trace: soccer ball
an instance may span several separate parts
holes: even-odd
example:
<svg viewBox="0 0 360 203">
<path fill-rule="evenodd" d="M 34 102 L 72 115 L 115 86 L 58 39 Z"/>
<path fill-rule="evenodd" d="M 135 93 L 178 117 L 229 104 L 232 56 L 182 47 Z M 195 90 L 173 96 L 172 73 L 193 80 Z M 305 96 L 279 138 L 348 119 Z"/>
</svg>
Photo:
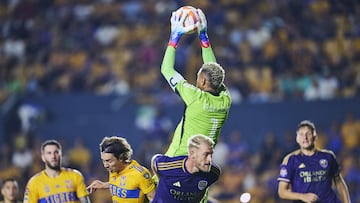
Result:
<svg viewBox="0 0 360 203">
<path fill-rule="evenodd" d="M 187 15 L 183 24 L 184 27 L 193 26 L 199 21 L 199 16 L 196 8 L 195 8 L 191 6 L 182 6 L 184 7 L 180 7 L 176 12 L 180 13 L 180 18 L 181 18 L 183 14 L 187 12 Z M 195 32 L 197 31 L 197 27 L 193 27 L 195 28 L 193 29 L 186 33 L 186 34 L 190 34 Z"/>
</svg>

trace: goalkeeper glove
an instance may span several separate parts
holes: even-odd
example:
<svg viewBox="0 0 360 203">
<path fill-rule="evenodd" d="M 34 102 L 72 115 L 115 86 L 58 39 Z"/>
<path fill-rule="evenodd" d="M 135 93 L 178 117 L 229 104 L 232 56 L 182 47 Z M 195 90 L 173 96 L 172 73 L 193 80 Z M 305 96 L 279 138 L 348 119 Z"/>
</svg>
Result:
<svg viewBox="0 0 360 203">
<path fill-rule="evenodd" d="M 183 11 L 182 16 L 180 12 L 173 12 L 171 18 L 171 32 L 170 39 L 168 45 L 173 47 L 176 48 L 180 39 L 183 34 L 187 33 L 199 25 L 196 24 L 192 26 L 183 26 L 188 13 L 185 11 Z"/>
<path fill-rule="evenodd" d="M 200 41 L 200 44 L 202 48 L 206 48 L 210 46 L 210 44 L 207 32 L 207 21 L 205 15 L 202 11 L 201 9 L 197 9 L 199 17 L 198 30 L 199 37 Z"/>
</svg>

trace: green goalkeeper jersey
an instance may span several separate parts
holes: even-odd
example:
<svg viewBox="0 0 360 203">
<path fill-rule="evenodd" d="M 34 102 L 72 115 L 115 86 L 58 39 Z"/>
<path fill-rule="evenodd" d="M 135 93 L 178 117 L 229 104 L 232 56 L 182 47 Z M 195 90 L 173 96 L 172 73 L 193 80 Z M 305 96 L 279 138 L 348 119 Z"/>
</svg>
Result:
<svg viewBox="0 0 360 203">
<path fill-rule="evenodd" d="M 175 49 L 168 45 L 161 68 L 161 71 L 164 76 L 173 90 L 179 95 L 186 105 L 184 114 L 176 129 L 171 143 L 166 153 L 167 156 L 174 156 L 187 155 L 187 141 L 190 136 L 197 134 L 202 134 L 208 136 L 213 139 L 216 144 L 222 127 L 228 115 L 231 104 L 231 98 L 228 89 L 223 85 L 217 95 L 204 91 L 189 83 L 174 69 L 175 55 Z M 202 48 L 204 62 L 216 62 L 211 46 L 207 48 Z"/>
</svg>

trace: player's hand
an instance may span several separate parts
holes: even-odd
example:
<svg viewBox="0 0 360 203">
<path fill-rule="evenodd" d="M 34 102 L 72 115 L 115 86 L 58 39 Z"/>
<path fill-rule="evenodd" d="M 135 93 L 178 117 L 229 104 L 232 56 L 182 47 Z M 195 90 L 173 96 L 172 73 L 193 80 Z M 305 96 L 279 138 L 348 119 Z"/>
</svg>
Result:
<svg viewBox="0 0 360 203">
<path fill-rule="evenodd" d="M 201 9 L 197 9 L 197 12 L 199 16 L 198 30 L 198 34 L 202 33 L 206 33 L 207 31 L 207 20 L 205 15 Z"/>
<path fill-rule="evenodd" d="M 303 194 L 302 199 L 303 202 L 310 203 L 316 203 L 318 200 L 318 196 L 316 194 L 312 193 L 305 193 L 307 194 Z"/>
<path fill-rule="evenodd" d="M 184 26 L 184 23 L 186 18 L 188 14 L 188 10 L 184 10 L 183 13 L 183 15 L 179 15 L 182 13 L 174 11 L 172 14 L 171 19 L 171 32 L 172 34 L 175 33 L 179 35 L 182 35 L 189 32 L 199 26 L 197 25 L 199 24 L 195 24 L 190 26 Z"/>
<path fill-rule="evenodd" d="M 198 31 L 200 42 L 200 44 L 202 48 L 206 48 L 210 46 L 210 44 L 207 32 L 207 20 L 205 15 L 201 9 L 197 9 L 197 12 L 199 16 L 199 21 L 197 25 L 198 27 Z"/>
<path fill-rule="evenodd" d="M 198 24 L 197 24 L 190 26 L 183 26 L 187 15 L 186 11 L 182 14 L 184 15 L 180 15 L 180 12 L 173 11 L 172 14 L 170 21 L 171 23 L 171 37 L 170 35 L 169 45 L 174 47 L 175 49 L 182 35 L 192 30 L 198 26 Z"/>
<path fill-rule="evenodd" d="M 95 192 L 98 189 L 105 189 L 109 188 L 109 183 L 107 182 L 103 182 L 99 180 L 96 180 L 94 181 L 88 186 L 87 187 L 88 192 L 91 193 Z"/>
</svg>

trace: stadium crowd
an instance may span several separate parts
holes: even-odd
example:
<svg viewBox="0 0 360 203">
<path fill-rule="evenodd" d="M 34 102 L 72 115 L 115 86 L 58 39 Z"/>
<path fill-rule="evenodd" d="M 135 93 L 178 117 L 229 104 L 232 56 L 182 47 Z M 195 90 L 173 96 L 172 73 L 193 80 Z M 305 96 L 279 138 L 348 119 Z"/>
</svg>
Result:
<svg viewBox="0 0 360 203">
<path fill-rule="evenodd" d="M 179 102 L 177 98 L 160 77 L 160 64 L 168 36 L 170 12 L 183 5 L 189 4 L 203 9 L 208 19 L 209 31 L 218 60 L 226 70 L 226 83 L 231 91 L 233 103 L 250 102 L 254 103 L 290 100 L 320 100 L 355 97 L 360 96 L 360 4 L 355 0 L 309 0 L 305 1 L 267 0 L 214 0 L 210 1 L 126 0 L 0 0 L 0 100 L 2 109 L 16 95 L 26 96 L 36 94 L 62 94 L 72 92 L 90 92 L 102 95 L 132 95 L 139 103 L 168 104 Z M 241 129 L 237 129 L 217 145 L 216 159 L 225 170 L 221 179 L 212 189 L 212 194 L 223 203 L 238 202 L 239 193 L 251 191 L 253 198 L 252 202 L 280 202 L 276 193 L 276 181 L 280 160 L 284 154 L 294 149 L 292 132 L 283 136 L 290 139 L 288 144 L 281 142 L 270 131 L 256 154 L 250 152 L 245 140 L 241 139 Z M 359 158 L 360 132 L 360 119 L 349 115 L 346 120 L 334 123 L 320 132 L 318 146 L 332 149 L 338 156 L 343 168 L 343 174 L 348 184 L 353 202 L 360 202 L 360 162 Z M 30 176 L 41 169 L 42 164 L 39 150 L 41 141 L 36 136 L 18 135 L 1 146 L 0 180 L 11 176 L 18 179 L 22 193 L 26 182 Z M 92 155 L 80 139 L 71 144 L 63 142 L 65 153 L 65 164 L 80 169 L 90 184 L 93 177 L 106 179 L 102 166 L 93 164 Z M 176 66 L 193 82 L 199 65 L 200 51 L 192 51 L 188 46 L 198 46 L 197 38 L 190 35 L 179 45 Z M 152 147 L 144 147 L 144 151 L 138 152 L 138 158 L 144 164 L 150 164 L 148 157 L 153 155 Z M 104 203 L 109 201 L 107 192 L 95 194 L 93 202 Z M 143 143 L 150 146 L 154 143 Z"/>
</svg>

